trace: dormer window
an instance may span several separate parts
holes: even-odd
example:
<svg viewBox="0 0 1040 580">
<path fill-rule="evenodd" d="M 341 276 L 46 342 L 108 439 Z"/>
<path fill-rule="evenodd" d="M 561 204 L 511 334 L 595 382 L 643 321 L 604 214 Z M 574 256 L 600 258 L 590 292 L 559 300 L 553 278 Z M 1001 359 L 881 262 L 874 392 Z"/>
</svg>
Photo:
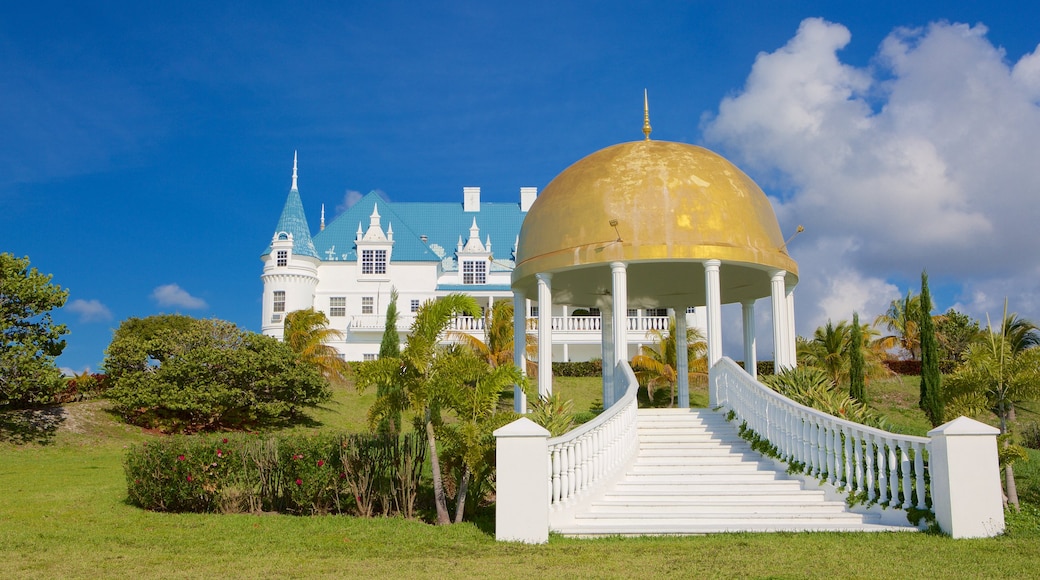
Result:
<svg viewBox="0 0 1040 580">
<path fill-rule="evenodd" d="M 387 271 L 387 250 L 362 250 L 362 275 L 384 275 Z"/>
<path fill-rule="evenodd" d="M 278 250 L 276 257 L 276 265 L 279 267 L 283 267 L 287 266 L 288 258 L 288 250 Z"/>
<path fill-rule="evenodd" d="M 483 260 L 466 260 L 462 262 L 463 266 L 463 284 L 487 284 L 487 262 Z"/>
</svg>

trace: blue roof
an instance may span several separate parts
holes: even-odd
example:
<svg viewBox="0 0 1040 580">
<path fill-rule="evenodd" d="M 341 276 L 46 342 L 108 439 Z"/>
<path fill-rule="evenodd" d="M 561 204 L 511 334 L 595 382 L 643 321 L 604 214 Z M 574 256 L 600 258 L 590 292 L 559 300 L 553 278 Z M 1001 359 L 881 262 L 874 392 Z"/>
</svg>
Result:
<svg viewBox="0 0 1040 580">
<path fill-rule="evenodd" d="M 314 237 L 314 244 L 319 258 L 324 261 L 357 260 L 355 241 L 359 223 L 363 232 L 367 231 L 374 206 L 378 206 L 381 226 L 385 233 L 392 225 L 394 242 L 391 258 L 391 262 L 454 262 L 457 244 L 460 235 L 464 244 L 469 239 L 471 226 L 475 217 L 482 244 L 490 237 L 493 257 L 492 271 L 512 269 L 513 248 L 526 212 L 521 212 L 519 203 L 495 203 L 481 202 L 479 212 L 465 212 L 462 202 L 391 202 L 372 191 L 329 224 Z M 426 243 L 420 237 L 426 235 Z"/>
<path fill-rule="evenodd" d="M 312 240 L 298 189 L 294 187 L 290 191 L 274 233 L 286 232 L 293 235 L 293 255 L 304 255 L 317 258 L 319 257 Z M 269 244 L 263 255 L 269 254 L 272 248 Z"/>
</svg>

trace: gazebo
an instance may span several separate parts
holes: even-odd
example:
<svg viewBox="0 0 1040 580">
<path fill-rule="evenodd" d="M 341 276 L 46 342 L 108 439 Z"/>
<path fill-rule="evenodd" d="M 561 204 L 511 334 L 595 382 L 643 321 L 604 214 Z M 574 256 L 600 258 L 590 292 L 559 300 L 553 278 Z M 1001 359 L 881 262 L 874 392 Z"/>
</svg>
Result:
<svg viewBox="0 0 1040 580">
<path fill-rule="evenodd" d="M 779 369 L 796 365 L 793 290 L 798 280 L 797 264 L 789 255 L 771 204 L 757 184 L 727 159 L 707 149 L 689 144 L 650 140 L 649 117 L 644 114 L 644 140 L 618 144 L 592 153 L 567 168 L 548 184 L 529 211 L 520 231 L 512 280 L 515 312 L 523 312 L 526 299 L 537 299 L 538 362 L 551 362 L 551 303 L 598 307 L 601 313 L 604 409 L 615 401 L 612 374 L 617 363 L 628 358 L 629 308 L 669 308 L 675 313 L 680 407 L 689 407 L 685 312 L 691 307 L 706 307 L 708 359 L 709 367 L 722 358 L 721 304 L 742 304 L 745 369 L 754 376 L 756 364 L 754 307 L 757 299 L 771 297 L 775 363 Z M 538 364 L 538 395 L 543 398 L 552 393 L 551 364 Z M 516 365 L 525 369 L 523 341 L 515 341 Z M 527 330 L 524 316 L 516 316 L 515 336 L 522 336 Z M 517 398 L 517 411 L 524 412 L 523 396 Z"/>
</svg>

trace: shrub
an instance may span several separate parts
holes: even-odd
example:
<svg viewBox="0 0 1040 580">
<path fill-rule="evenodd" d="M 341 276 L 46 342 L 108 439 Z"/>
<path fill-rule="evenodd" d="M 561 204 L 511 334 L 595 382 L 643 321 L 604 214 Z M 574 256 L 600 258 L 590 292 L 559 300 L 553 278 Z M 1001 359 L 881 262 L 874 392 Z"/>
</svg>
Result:
<svg viewBox="0 0 1040 580">
<path fill-rule="evenodd" d="M 415 496 L 425 456 L 425 444 L 420 434 L 414 433 L 398 437 L 389 435 L 332 435 L 271 437 L 238 435 L 175 436 L 130 447 L 124 461 L 130 503 L 146 509 L 173 512 L 218 512 L 229 513 L 270 511 L 302 515 L 348 513 L 369 516 L 377 512 L 413 517 Z"/>
<path fill-rule="evenodd" d="M 552 362 L 553 376 L 578 377 L 593 377 L 602 376 L 602 360 L 591 360 L 593 361 L 575 362 Z"/>
<path fill-rule="evenodd" d="M 330 395 L 327 383 L 313 366 L 300 361 L 287 345 L 273 338 L 242 330 L 227 321 L 176 318 L 177 324 L 165 324 L 144 334 L 134 331 L 141 321 L 132 319 L 120 327 L 106 352 L 105 366 L 111 386 L 107 394 L 114 403 L 115 410 L 131 423 L 168 432 L 188 432 L 240 427 L 294 416 L 299 407 L 326 401 Z"/>
<path fill-rule="evenodd" d="M 1022 446 L 1032 449 L 1040 450 L 1040 426 L 1035 422 L 1031 422 L 1022 429 L 1021 436 Z"/>
<path fill-rule="evenodd" d="M 883 362 L 891 371 L 897 374 L 902 375 L 918 376 L 921 374 L 922 364 L 920 360 L 887 360 Z"/>
</svg>

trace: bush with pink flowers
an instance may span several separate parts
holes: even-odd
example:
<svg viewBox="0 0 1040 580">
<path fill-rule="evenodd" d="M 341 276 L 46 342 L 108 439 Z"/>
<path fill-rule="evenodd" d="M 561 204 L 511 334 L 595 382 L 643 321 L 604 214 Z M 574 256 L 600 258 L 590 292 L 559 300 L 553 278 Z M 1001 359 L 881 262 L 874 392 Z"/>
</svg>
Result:
<svg viewBox="0 0 1040 580">
<path fill-rule="evenodd" d="M 124 461 L 130 503 L 154 511 L 187 512 L 274 512 L 303 515 L 341 513 L 369 516 L 380 514 L 414 517 L 415 498 L 425 454 L 424 442 L 418 433 L 399 436 L 373 435 L 255 436 L 237 434 L 233 435 L 177 436 L 152 441 L 130 448 Z"/>
</svg>

